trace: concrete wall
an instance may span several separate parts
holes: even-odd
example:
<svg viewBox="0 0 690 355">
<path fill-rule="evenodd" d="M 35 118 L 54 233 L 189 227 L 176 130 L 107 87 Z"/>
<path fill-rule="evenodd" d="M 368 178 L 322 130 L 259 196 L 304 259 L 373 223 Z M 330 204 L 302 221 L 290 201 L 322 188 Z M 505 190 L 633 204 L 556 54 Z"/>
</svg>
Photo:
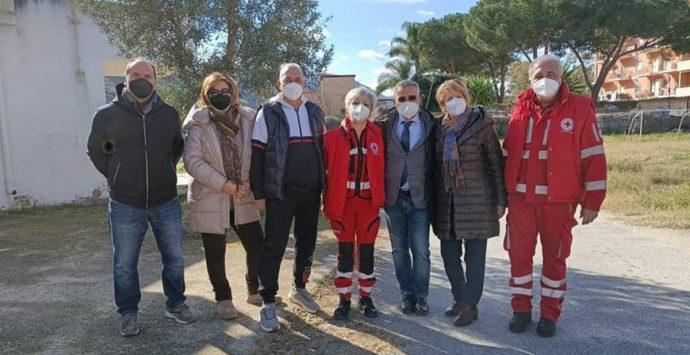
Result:
<svg viewBox="0 0 690 355">
<path fill-rule="evenodd" d="M 117 58 L 116 50 L 109 45 L 97 26 L 86 17 L 72 10 L 71 0 L 42 1 L 38 0 L 17 0 L 16 5 L 16 25 L 0 25 L 0 84 L 2 88 L 4 107 L 0 107 L 5 112 L 10 161 L 5 164 L 12 171 L 3 170 L 0 179 L 9 180 L 0 192 L 0 208 L 37 204 L 52 204 L 76 201 L 85 198 L 107 196 L 105 181 L 92 165 L 85 153 L 93 113 L 97 107 L 105 103 L 102 59 Z M 9 195 L 7 190 L 16 190 L 16 195 Z"/>
</svg>

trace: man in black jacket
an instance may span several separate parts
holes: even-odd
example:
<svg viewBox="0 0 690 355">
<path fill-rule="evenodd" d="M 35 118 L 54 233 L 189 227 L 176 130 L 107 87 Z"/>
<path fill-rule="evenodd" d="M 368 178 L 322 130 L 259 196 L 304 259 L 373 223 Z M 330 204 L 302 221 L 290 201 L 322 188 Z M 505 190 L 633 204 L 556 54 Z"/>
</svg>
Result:
<svg viewBox="0 0 690 355">
<path fill-rule="evenodd" d="M 163 263 L 163 288 L 167 298 L 165 316 L 183 324 L 191 323 L 196 319 L 185 304 L 184 264 L 182 250 L 181 208 L 177 198 L 176 184 L 177 178 L 175 167 L 182 154 L 183 142 L 178 112 L 160 99 L 155 90 L 156 74 L 153 66 L 147 59 L 137 58 L 128 64 L 125 73 L 125 83 L 117 86 L 117 97 L 110 103 L 97 109 L 88 142 L 88 155 L 99 172 L 106 177 L 110 191 L 108 214 L 114 257 L 113 269 L 114 276 L 115 301 L 121 316 L 121 336 L 133 336 L 139 333 L 137 319 L 138 305 L 141 295 L 137 265 L 143 239 L 150 222 Z"/>
<path fill-rule="evenodd" d="M 325 175 L 322 152 L 322 143 L 325 127 L 323 111 L 319 107 L 302 96 L 305 80 L 301 68 L 296 64 L 286 64 L 281 67 L 278 85 L 282 91 L 259 109 L 252 136 L 251 188 L 258 205 L 266 208 L 265 239 L 259 274 L 260 286 L 259 290 L 264 302 L 261 312 L 261 326 L 264 331 L 271 332 L 280 328 L 275 311 L 275 295 L 277 291 L 280 266 L 287 245 L 291 225 L 294 219 L 295 250 L 294 277 L 294 286 L 289 295 L 289 300 L 311 313 L 317 313 L 320 308 L 305 287 L 309 277 L 316 241 L 321 193 L 325 186 Z"/>
</svg>

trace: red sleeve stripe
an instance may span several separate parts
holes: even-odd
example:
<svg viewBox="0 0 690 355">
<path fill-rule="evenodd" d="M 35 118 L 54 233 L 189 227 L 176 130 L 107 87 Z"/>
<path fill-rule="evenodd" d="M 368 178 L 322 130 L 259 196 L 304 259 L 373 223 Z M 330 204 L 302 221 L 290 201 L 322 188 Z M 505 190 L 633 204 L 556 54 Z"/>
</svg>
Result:
<svg viewBox="0 0 690 355">
<path fill-rule="evenodd" d="M 251 144 L 253 148 L 262 149 L 262 150 L 266 148 L 266 143 L 264 143 L 258 140 L 252 140 Z"/>
<path fill-rule="evenodd" d="M 315 141 L 313 137 L 293 137 L 288 140 L 289 145 L 290 144 L 309 143 L 314 143 Z"/>
</svg>

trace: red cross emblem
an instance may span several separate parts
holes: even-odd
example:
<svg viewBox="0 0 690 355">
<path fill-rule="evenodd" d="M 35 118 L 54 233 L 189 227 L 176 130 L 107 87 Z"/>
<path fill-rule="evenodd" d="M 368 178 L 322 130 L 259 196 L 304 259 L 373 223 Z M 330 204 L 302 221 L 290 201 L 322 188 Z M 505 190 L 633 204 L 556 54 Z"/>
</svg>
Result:
<svg viewBox="0 0 690 355">
<path fill-rule="evenodd" d="M 561 121 L 560 125 L 562 130 L 566 132 L 571 132 L 574 128 L 574 122 L 572 118 L 565 118 Z"/>
</svg>

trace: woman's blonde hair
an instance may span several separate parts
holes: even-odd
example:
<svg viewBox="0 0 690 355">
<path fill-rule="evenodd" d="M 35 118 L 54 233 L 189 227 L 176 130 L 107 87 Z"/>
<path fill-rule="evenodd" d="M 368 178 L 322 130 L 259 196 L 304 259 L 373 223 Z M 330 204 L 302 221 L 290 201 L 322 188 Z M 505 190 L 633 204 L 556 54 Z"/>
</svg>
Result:
<svg viewBox="0 0 690 355">
<path fill-rule="evenodd" d="M 213 72 L 203 79 L 201 87 L 201 91 L 197 100 L 196 105 L 198 108 L 211 106 L 210 100 L 208 94 L 215 84 L 220 81 L 224 81 L 229 86 L 231 93 L 230 92 L 231 102 L 231 107 L 235 108 L 239 106 L 238 83 L 231 77 L 217 72 Z"/>
<path fill-rule="evenodd" d="M 465 98 L 467 106 L 470 107 L 471 105 L 471 97 L 469 92 L 464 82 L 460 79 L 448 79 L 439 86 L 436 92 L 436 100 L 441 108 L 444 113 L 445 111 L 445 105 L 446 99 L 459 95 L 463 96 Z"/>
<path fill-rule="evenodd" d="M 366 98 L 370 104 L 370 115 L 369 120 L 373 119 L 374 115 L 374 110 L 376 109 L 377 99 L 376 95 L 372 91 L 367 89 L 363 87 L 358 87 L 351 90 L 347 93 L 344 101 L 346 109 L 353 103 L 356 98 L 362 97 Z"/>
</svg>

